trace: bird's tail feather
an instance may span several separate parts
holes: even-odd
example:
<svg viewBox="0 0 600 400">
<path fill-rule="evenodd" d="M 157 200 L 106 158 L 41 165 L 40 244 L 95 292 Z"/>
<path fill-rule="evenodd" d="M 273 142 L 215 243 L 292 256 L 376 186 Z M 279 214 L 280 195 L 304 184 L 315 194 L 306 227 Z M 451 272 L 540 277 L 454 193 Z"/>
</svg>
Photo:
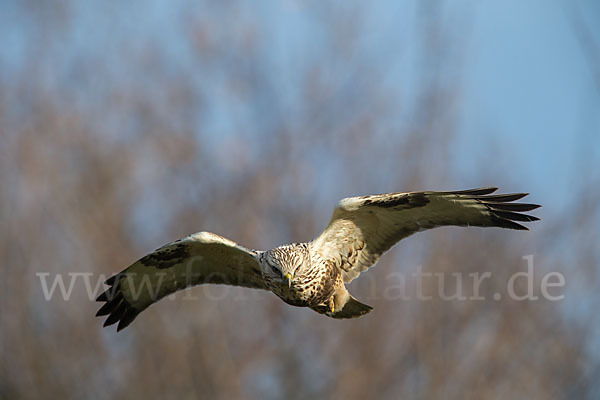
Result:
<svg viewBox="0 0 600 400">
<path fill-rule="evenodd" d="M 311 307 L 313 310 L 326 315 L 332 318 L 341 319 L 355 318 L 360 317 L 370 312 L 373 308 L 370 306 L 362 303 L 350 295 L 349 298 L 341 309 L 337 310 L 332 313 L 326 306 L 321 306 Z"/>
</svg>

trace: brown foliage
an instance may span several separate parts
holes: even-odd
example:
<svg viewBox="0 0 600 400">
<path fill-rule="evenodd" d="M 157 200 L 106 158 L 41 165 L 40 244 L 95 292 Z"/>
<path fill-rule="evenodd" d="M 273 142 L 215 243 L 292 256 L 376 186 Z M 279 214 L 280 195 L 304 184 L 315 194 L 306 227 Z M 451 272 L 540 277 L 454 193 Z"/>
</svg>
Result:
<svg viewBox="0 0 600 400">
<path fill-rule="evenodd" d="M 211 7 L 211 15 L 178 15 L 189 50 L 181 67 L 161 44 L 127 42 L 90 54 L 75 55 L 70 66 L 60 69 L 55 54 L 77 8 L 65 1 L 59 10 L 39 9 L 30 15 L 32 26 L 39 22 L 28 47 L 32 60 L 14 81 L 1 80 L 0 95 L 0 197 L 2 280 L 0 287 L 1 355 L 0 398 L 306 398 L 310 396 L 341 398 L 579 398 L 591 395 L 592 379 L 598 376 L 598 357 L 589 350 L 597 341 L 589 324 L 598 306 L 596 256 L 588 232 L 594 232 L 593 217 L 598 215 L 598 191 L 580 192 L 583 206 L 568 217 L 581 223 L 566 226 L 558 215 L 548 215 L 528 233 L 493 230 L 446 228 L 409 237 L 383 258 L 379 265 L 350 286 L 355 296 L 376 308 L 368 317 L 340 322 L 283 303 L 270 293 L 216 287 L 191 289 L 196 301 L 186 301 L 184 294 L 151 307 L 120 334 L 102 327 L 80 279 L 67 302 L 58 295 L 46 302 L 37 273 L 64 274 L 82 272 L 110 275 L 160 245 L 198 230 L 210 230 L 253 248 L 267 248 L 287 242 L 310 240 L 324 225 L 336 201 L 344 196 L 402 190 L 467 188 L 456 176 L 449 151 L 455 133 L 460 62 L 449 63 L 436 14 L 421 20 L 423 65 L 446 64 L 445 72 L 424 68 L 410 127 L 396 126 L 401 103 L 383 80 L 385 65 L 360 54 L 361 17 L 320 6 L 314 14 L 328 44 L 317 59 L 292 65 L 293 93 L 271 78 L 264 42 L 265 31 L 234 2 Z M 442 301 L 437 295 L 428 301 L 394 299 L 390 292 L 392 273 L 402 272 L 410 289 L 416 284 L 410 274 L 423 264 L 423 271 L 465 274 L 488 271 L 495 277 L 482 285 L 482 293 L 500 293 L 511 274 L 523 270 L 527 253 L 536 255 L 536 295 L 543 272 L 560 271 L 567 277 L 566 301 Z M 225 15 L 240 25 L 219 37 L 215 21 Z M 554 251 L 562 247 L 578 257 L 570 265 Z M 427 281 L 425 291 L 436 294 L 436 281 Z M 482 172 L 482 185 L 497 184 Z M 577 308 L 580 295 L 590 307 Z M 551 202 L 534 196 L 533 202 Z"/>
</svg>

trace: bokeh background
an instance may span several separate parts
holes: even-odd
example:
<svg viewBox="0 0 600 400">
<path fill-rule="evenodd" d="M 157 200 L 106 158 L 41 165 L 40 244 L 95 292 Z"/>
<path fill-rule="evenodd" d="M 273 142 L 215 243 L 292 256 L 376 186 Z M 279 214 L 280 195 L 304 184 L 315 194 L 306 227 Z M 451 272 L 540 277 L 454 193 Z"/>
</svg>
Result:
<svg viewBox="0 0 600 400">
<path fill-rule="evenodd" d="M 600 216 L 600 3 L 593 1 L 332 1 L 26 1 L 0 1 L 0 318 L 0 398 L 212 398 L 303 399 L 307 398 L 600 399 L 599 238 Z M 76 280 L 67 302 L 57 293 L 47 302 L 38 273 L 47 273 L 49 280 L 75 272 L 91 274 L 94 279 L 117 272 L 156 247 L 193 232 L 207 229 L 259 250 L 287 242 L 310 240 L 325 226 L 335 203 L 342 197 L 391 191 L 464 189 L 497 185 L 505 192 L 530 191 L 529 201 L 544 204 L 529 232 L 483 229 L 440 228 L 405 239 L 350 287 L 355 296 L 376 308 L 366 317 L 348 321 L 333 321 L 310 311 L 287 306 L 270 293 L 238 288 L 226 292 L 200 287 L 191 290 L 198 300 L 165 300 L 147 309 L 125 332 L 103 329 L 82 280 Z M 419 268 L 426 272 L 459 273 L 492 272 L 494 277 L 481 286 L 485 301 L 404 300 L 390 295 L 392 276 L 402 273 L 411 287 L 416 284 L 410 274 Z M 534 255 L 534 293 L 540 296 L 540 281 L 547 272 L 562 272 L 566 281 L 561 301 L 492 300 L 491 293 L 502 292 L 510 275 L 526 269 L 526 255 Z"/>
</svg>

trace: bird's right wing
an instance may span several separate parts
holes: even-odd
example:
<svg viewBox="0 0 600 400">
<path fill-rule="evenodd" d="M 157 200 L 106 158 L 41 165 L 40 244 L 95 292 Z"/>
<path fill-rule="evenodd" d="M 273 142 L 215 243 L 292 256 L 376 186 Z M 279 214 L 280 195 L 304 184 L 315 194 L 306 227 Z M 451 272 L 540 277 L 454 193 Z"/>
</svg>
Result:
<svg viewBox="0 0 600 400">
<path fill-rule="evenodd" d="M 126 269 L 108 279 L 105 283 L 111 286 L 96 299 L 105 303 L 98 312 L 97 316 L 109 315 L 104 326 L 108 326 L 118 322 L 117 330 L 121 330 L 131 323 L 140 312 L 165 296 L 190 286 L 206 283 L 223 284 L 252 288 L 267 289 L 263 280 L 255 253 L 227 239 L 209 232 L 200 232 L 168 244 L 145 256 Z"/>
<path fill-rule="evenodd" d="M 335 209 L 328 226 L 311 244 L 314 250 L 322 257 L 335 260 L 336 264 L 341 266 L 341 271 L 344 282 L 348 283 L 376 262 L 381 255 L 401 239 L 420 231 L 441 226 L 465 226 L 498 227 L 521 230 L 528 229 L 515 221 L 524 222 L 535 221 L 539 218 L 522 213 L 540 207 L 535 204 L 512 203 L 526 195 L 526 193 L 491 195 L 497 188 L 481 188 L 469 190 L 448 192 L 420 192 L 394 193 L 347 198 L 340 201 Z"/>
</svg>

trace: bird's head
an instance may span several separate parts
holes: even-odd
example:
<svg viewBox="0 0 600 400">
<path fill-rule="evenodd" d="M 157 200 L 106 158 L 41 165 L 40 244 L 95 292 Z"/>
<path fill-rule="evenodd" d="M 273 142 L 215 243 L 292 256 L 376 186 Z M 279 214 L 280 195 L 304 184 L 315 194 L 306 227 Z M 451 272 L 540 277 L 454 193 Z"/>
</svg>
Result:
<svg viewBox="0 0 600 400">
<path fill-rule="evenodd" d="M 308 261 L 308 252 L 305 246 L 296 244 L 292 244 L 275 248 L 266 252 L 263 258 L 263 272 L 270 276 L 271 279 L 291 287 L 294 279 L 304 263 Z"/>
</svg>

